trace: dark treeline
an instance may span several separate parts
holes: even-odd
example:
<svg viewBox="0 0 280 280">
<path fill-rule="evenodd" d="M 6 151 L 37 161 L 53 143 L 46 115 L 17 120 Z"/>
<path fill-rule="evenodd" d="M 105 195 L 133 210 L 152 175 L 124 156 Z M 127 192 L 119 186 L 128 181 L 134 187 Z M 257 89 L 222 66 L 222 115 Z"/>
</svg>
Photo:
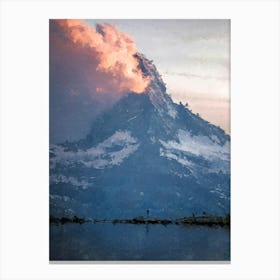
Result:
<svg viewBox="0 0 280 280">
<path fill-rule="evenodd" d="M 170 224 L 183 225 L 191 225 L 214 226 L 230 226 L 230 216 L 231 215 L 227 214 L 223 216 L 204 215 L 200 216 L 197 216 L 193 215 L 177 219 L 168 219 L 146 218 L 146 219 L 142 216 L 130 219 L 112 219 L 114 220 L 106 219 L 101 220 L 93 219 L 86 219 L 75 216 L 73 218 L 65 217 L 58 218 L 56 217 L 50 216 L 50 223 L 59 224 L 71 223 L 75 223 L 82 224 L 87 222 L 100 223 L 111 223 L 116 224 L 120 223 L 125 224 L 159 224 L 166 225 Z"/>
<path fill-rule="evenodd" d="M 60 224 L 71 223 L 77 223 L 82 224 L 86 222 L 88 222 L 91 220 L 87 220 L 83 218 L 79 218 L 76 216 L 72 217 L 74 218 L 64 217 L 60 217 L 62 218 L 53 217 L 51 214 L 50 219 L 50 223 L 54 223 L 57 224 L 62 223 Z"/>
</svg>

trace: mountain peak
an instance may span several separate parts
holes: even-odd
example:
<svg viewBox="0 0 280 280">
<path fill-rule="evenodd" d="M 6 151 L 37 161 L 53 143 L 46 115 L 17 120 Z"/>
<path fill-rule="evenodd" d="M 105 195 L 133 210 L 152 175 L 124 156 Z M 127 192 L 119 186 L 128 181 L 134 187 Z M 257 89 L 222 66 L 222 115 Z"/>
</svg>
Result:
<svg viewBox="0 0 280 280">
<path fill-rule="evenodd" d="M 165 115 L 167 112 L 172 118 L 176 118 L 176 111 L 174 107 L 174 103 L 166 91 L 166 86 L 155 66 L 152 61 L 147 59 L 144 54 L 138 53 L 134 55 L 138 60 L 139 64 L 139 68 L 140 68 L 144 76 L 148 76 L 151 80 L 149 84 L 144 93 L 148 95 L 152 103 L 159 112 L 161 114 Z"/>
</svg>

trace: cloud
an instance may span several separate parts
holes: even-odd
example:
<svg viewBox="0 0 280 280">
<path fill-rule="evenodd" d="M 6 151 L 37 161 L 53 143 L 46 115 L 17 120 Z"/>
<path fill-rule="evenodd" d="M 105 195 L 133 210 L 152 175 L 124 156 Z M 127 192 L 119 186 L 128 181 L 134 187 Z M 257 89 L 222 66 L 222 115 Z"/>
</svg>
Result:
<svg viewBox="0 0 280 280">
<path fill-rule="evenodd" d="M 138 61 L 135 55 L 137 51 L 135 44 L 131 38 L 126 34 L 117 29 L 113 24 L 97 24 L 95 29 L 87 25 L 82 20 L 57 20 L 55 22 L 69 45 L 73 45 L 81 54 L 86 56 L 88 64 L 92 66 L 91 71 L 86 73 L 87 79 L 94 79 L 94 86 L 92 85 L 96 92 L 101 93 L 115 93 L 113 94 L 128 92 L 143 93 L 150 82 L 149 78 L 144 76 L 141 70 L 138 66 Z"/>
<path fill-rule="evenodd" d="M 54 143 L 62 142 L 66 140 L 77 140 L 81 138 L 89 131 L 92 121 L 103 111 L 109 108 L 119 99 L 125 94 L 129 92 L 142 93 L 150 82 L 149 78 L 145 77 L 138 67 L 138 59 L 134 56 L 137 51 L 135 44 L 129 36 L 119 30 L 113 24 L 97 24 L 95 28 L 90 27 L 80 20 L 50 20 L 50 109 L 50 141 Z"/>
<path fill-rule="evenodd" d="M 196 78 L 204 80 L 219 80 L 223 81 L 228 80 L 228 77 L 222 76 L 217 76 L 203 75 L 191 74 L 180 72 L 172 72 L 166 71 L 162 73 L 166 75 L 177 76 L 182 76 L 188 78 Z"/>
</svg>

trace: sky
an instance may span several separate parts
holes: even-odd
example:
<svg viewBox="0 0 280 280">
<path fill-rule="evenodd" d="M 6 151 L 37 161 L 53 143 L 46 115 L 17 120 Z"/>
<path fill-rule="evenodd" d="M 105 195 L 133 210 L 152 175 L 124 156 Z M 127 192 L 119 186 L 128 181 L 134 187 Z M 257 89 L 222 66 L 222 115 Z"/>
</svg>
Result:
<svg viewBox="0 0 280 280">
<path fill-rule="evenodd" d="M 230 20 L 203 20 L 199 19 L 195 20 L 109 20 L 86 20 L 86 22 L 94 28 L 96 23 L 111 22 L 118 28 L 132 37 L 136 44 L 137 49 L 153 61 L 167 86 L 168 93 L 171 95 L 174 102 L 188 103 L 193 112 L 198 113 L 204 118 L 213 123 L 223 128 L 226 132 L 230 134 Z"/>
</svg>

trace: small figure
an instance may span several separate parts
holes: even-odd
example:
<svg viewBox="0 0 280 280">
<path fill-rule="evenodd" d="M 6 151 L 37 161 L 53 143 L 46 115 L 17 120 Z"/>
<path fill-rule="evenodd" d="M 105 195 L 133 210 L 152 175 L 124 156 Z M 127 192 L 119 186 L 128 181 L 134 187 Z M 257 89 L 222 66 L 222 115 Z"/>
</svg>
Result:
<svg viewBox="0 0 280 280">
<path fill-rule="evenodd" d="M 146 210 L 147 214 L 147 218 L 149 218 L 149 214 L 150 210 L 148 209 Z"/>
</svg>

